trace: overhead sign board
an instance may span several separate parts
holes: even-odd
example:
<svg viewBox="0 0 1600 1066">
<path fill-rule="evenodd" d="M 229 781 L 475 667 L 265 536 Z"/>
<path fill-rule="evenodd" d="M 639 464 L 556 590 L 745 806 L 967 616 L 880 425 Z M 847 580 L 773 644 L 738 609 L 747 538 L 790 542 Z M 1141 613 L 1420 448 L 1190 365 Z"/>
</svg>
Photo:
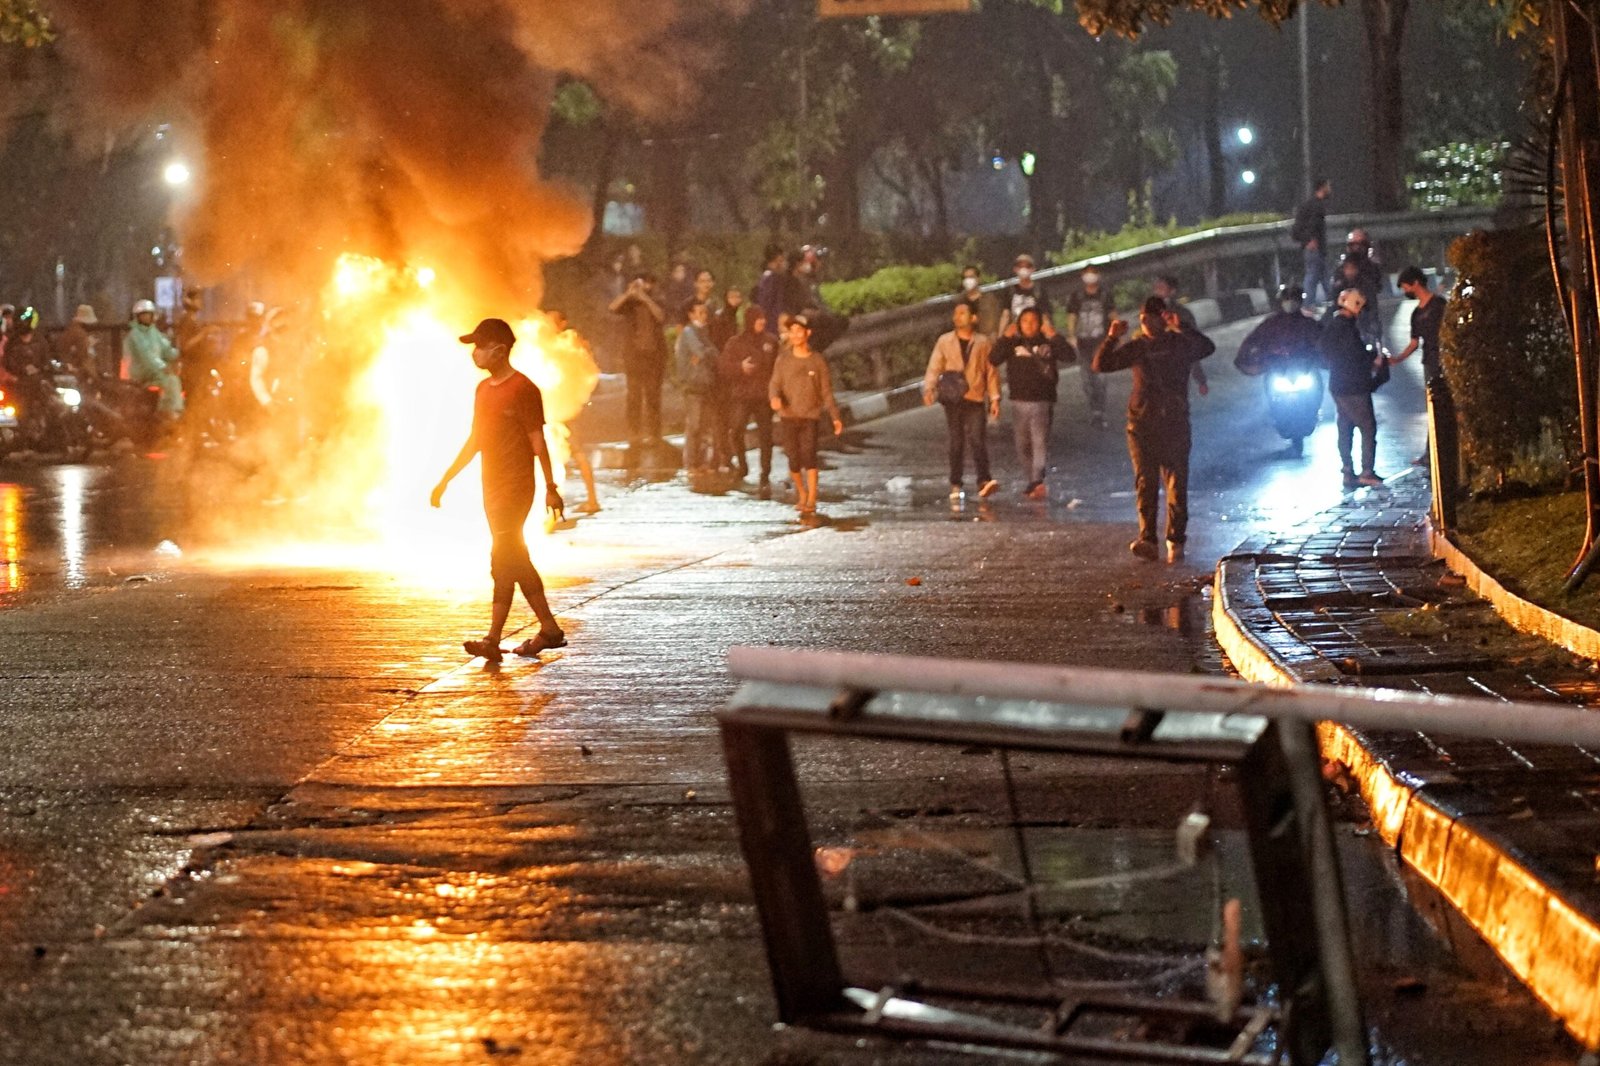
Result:
<svg viewBox="0 0 1600 1066">
<path fill-rule="evenodd" d="M 973 11 L 973 0 L 818 0 L 818 17 L 828 18 L 879 16 L 915 16 L 948 13 L 964 13 Z"/>
</svg>

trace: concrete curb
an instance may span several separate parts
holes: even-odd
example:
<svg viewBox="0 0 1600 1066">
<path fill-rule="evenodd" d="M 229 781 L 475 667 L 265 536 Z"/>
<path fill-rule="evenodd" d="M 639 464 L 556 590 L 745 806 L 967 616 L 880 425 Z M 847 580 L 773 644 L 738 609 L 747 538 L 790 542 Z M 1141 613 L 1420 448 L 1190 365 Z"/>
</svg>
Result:
<svg viewBox="0 0 1600 1066">
<path fill-rule="evenodd" d="M 1512 593 L 1478 566 L 1475 561 L 1439 530 L 1430 526 L 1430 539 L 1434 554 L 1445 561 L 1449 568 L 1466 579 L 1467 587 L 1477 595 L 1491 604 L 1497 613 L 1515 628 L 1561 646 L 1583 658 L 1600 660 L 1600 633 Z"/>
<path fill-rule="evenodd" d="M 1561 1021 L 1570 1033 L 1586 1047 L 1600 1046 L 1600 926 L 1540 880 L 1530 863 L 1475 826 L 1472 814 L 1459 814 L 1429 794 L 1430 785 L 1449 785 L 1448 780 L 1420 780 L 1395 773 L 1356 730 L 1325 721 L 1318 726 L 1323 758 L 1347 766 L 1382 838 L 1415 872 L 1438 890 L 1516 975 Z M 1279 685 L 1332 681 L 1339 671 L 1323 659 L 1325 669 L 1273 650 L 1254 635 L 1258 628 L 1277 624 L 1255 585 L 1256 557 L 1238 554 L 1222 559 L 1217 569 L 1213 611 L 1217 640 L 1241 675 L 1254 682 Z"/>
</svg>

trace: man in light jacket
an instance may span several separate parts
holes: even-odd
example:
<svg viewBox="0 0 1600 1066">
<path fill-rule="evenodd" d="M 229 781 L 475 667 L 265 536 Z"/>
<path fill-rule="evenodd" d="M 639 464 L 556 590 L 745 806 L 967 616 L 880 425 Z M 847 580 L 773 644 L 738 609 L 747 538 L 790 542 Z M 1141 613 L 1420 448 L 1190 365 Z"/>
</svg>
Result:
<svg viewBox="0 0 1600 1066">
<path fill-rule="evenodd" d="M 999 378 L 990 358 L 992 339 L 976 332 L 974 315 L 967 303 L 958 303 L 953 312 L 953 330 L 941 336 L 934 345 L 924 380 L 923 397 L 926 406 L 940 401 L 945 408 L 949 438 L 950 498 L 958 501 L 962 498 L 965 452 L 971 452 L 981 497 L 988 497 L 998 490 L 998 483 L 991 476 L 986 437 L 987 419 L 998 419 L 1000 402 Z M 966 386 L 958 399 L 950 385 L 941 391 L 940 380 L 944 374 L 959 375 Z M 948 381 L 959 386 L 953 375 Z"/>
</svg>

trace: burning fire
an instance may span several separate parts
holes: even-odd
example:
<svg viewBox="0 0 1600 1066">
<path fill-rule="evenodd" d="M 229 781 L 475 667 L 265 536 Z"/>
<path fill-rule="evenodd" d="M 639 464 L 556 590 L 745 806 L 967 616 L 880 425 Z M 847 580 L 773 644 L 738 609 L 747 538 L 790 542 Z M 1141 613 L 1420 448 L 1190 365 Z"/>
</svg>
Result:
<svg viewBox="0 0 1600 1066">
<path fill-rule="evenodd" d="M 483 376 L 458 338 L 478 321 L 468 301 L 450 292 L 445 278 L 428 266 L 399 266 L 374 258 L 346 253 L 338 261 L 323 295 L 324 327 L 330 344 L 354 353 L 333 462 L 320 462 L 305 493 L 317 513 L 348 516 L 352 527 L 324 540 L 273 547 L 261 561 L 279 564 L 382 569 L 408 579 L 451 586 L 484 580 L 489 544 L 474 467 L 452 482 L 440 511 L 429 507 L 429 493 L 470 432 L 474 391 Z M 512 353 L 513 365 L 542 389 L 547 420 L 546 438 L 559 481 L 569 456 L 567 425 L 584 407 L 599 380 L 598 367 L 584 343 L 571 333 L 557 334 L 547 317 L 536 314 L 508 317 L 519 340 Z M 551 532 L 541 493 L 530 521 L 530 534 Z"/>
</svg>

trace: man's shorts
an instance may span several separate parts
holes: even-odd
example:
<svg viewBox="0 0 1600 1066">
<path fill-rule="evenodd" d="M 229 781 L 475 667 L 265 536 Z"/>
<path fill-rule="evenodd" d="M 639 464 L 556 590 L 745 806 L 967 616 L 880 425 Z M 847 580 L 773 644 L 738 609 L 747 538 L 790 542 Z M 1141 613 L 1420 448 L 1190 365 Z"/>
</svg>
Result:
<svg viewBox="0 0 1600 1066">
<path fill-rule="evenodd" d="M 818 449 L 819 420 L 815 419 L 800 419 L 782 418 L 781 425 L 783 446 L 791 471 L 813 470 L 819 468 Z"/>
</svg>

